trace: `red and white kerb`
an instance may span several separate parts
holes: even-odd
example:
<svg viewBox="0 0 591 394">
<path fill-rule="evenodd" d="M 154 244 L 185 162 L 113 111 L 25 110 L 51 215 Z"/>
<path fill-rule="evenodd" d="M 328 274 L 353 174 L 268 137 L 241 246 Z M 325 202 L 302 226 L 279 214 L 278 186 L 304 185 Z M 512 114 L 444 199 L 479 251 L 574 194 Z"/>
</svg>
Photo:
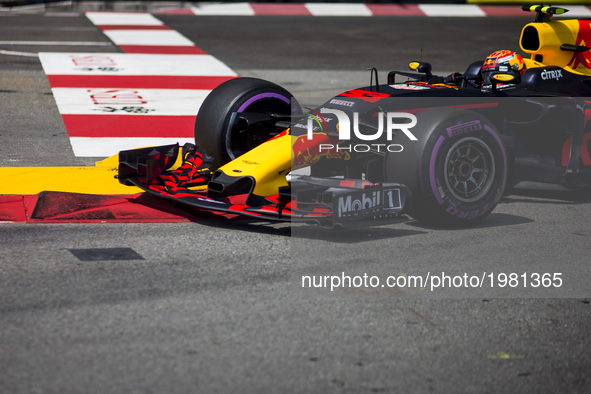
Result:
<svg viewBox="0 0 591 394">
<path fill-rule="evenodd" d="M 214 57 L 207 54 L 179 33 L 169 28 L 152 15 L 143 13 L 87 13 L 87 17 L 101 29 L 124 53 L 39 53 L 41 62 L 49 80 L 59 110 L 62 115 L 75 155 L 86 157 L 104 157 L 113 155 L 122 150 L 146 146 L 188 142 L 193 140 L 193 127 L 196 113 L 207 94 L 220 83 L 237 76 L 234 71 Z"/>
</svg>

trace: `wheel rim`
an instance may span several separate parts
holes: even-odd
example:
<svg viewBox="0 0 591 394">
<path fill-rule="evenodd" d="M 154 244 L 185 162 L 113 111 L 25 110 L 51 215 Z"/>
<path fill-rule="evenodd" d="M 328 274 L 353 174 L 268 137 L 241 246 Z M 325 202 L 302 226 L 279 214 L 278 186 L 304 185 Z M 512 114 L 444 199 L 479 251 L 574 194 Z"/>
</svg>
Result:
<svg viewBox="0 0 591 394">
<path fill-rule="evenodd" d="M 248 133 L 243 132 L 245 127 L 236 120 L 239 114 L 243 112 L 259 113 L 263 114 L 268 113 L 285 113 L 290 111 L 291 102 L 289 98 L 283 95 L 276 93 L 261 93 L 250 98 L 240 106 L 237 112 L 233 113 L 230 119 L 226 133 L 226 141 L 227 153 L 230 159 L 233 160 L 272 137 L 272 133 L 277 130 L 274 128 L 267 129 L 263 127 L 259 127 L 256 131 L 250 129 Z"/>
<path fill-rule="evenodd" d="M 469 137 L 460 140 L 453 145 L 446 156 L 444 168 L 444 175 L 446 186 L 450 192 L 457 200 L 468 203 L 477 201 L 487 194 L 490 189 L 493 182 L 496 169 L 493 153 L 485 142 L 477 138 Z"/>
</svg>

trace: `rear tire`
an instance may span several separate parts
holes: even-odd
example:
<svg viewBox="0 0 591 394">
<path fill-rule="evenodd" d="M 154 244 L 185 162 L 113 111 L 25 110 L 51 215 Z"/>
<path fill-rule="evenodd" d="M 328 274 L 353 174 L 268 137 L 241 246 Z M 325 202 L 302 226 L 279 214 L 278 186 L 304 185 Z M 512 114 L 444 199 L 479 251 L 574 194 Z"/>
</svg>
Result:
<svg viewBox="0 0 591 394">
<path fill-rule="evenodd" d="M 225 82 L 217 87 L 207 96 L 199 110 L 194 127 L 195 143 L 206 151 L 209 155 L 214 157 L 213 168 L 217 168 L 259 145 L 281 131 L 272 125 L 264 124 L 244 131 L 244 125 L 237 121 L 237 114 L 243 112 L 263 114 L 271 113 L 285 115 L 292 115 L 292 103 L 295 108 L 293 112 L 301 111 L 298 104 L 287 90 L 271 82 L 254 78 L 236 78 Z"/>
<path fill-rule="evenodd" d="M 421 222 L 429 225 L 445 227 L 462 227 L 476 224 L 491 212 L 500 200 L 503 194 L 507 178 L 507 155 L 500 137 L 493 124 L 481 115 L 471 111 L 449 108 L 436 108 L 417 113 L 418 124 L 413 130 L 419 141 L 404 140 L 404 136 L 397 135 L 394 140 L 404 146 L 404 151 L 396 153 L 388 153 L 385 164 L 386 180 L 405 184 L 411 192 L 411 202 L 410 215 Z"/>
</svg>

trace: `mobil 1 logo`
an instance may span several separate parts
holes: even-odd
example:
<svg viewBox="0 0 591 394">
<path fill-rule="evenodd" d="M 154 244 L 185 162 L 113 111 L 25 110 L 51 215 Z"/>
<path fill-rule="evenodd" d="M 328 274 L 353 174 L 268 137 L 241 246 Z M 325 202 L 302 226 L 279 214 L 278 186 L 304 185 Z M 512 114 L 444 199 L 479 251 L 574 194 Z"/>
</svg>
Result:
<svg viewBox="0 0 591 394">
<path fill-rule="evenodd" d="M 358 219 L 361 217 L 368 217 L 379 214 L 384 214 L 395 213 L 402 209 L 403 205 L 400 187 L 374 187 L 362 190 L 348 191 L 339 191 L 334 193 L 333 198 L 333 211 L 336 219 L 341 221 L 349 219 Z"/>
</svg>

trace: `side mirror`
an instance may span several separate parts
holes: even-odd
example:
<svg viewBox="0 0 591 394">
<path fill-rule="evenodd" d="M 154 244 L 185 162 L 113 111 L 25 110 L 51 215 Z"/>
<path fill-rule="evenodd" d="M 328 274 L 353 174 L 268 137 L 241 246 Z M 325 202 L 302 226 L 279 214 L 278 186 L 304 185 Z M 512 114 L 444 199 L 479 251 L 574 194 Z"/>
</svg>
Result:
<svg viewBox="0 0 591 394">
<path fill-rule="evenodd" d="M 432 76 L 431 71 L 432 69 L 431 64 L 424 62 L 414 61 L 409 64 L 409 68 L 417 72 L 426 74 L 428 80 Z"/>
</svg>

